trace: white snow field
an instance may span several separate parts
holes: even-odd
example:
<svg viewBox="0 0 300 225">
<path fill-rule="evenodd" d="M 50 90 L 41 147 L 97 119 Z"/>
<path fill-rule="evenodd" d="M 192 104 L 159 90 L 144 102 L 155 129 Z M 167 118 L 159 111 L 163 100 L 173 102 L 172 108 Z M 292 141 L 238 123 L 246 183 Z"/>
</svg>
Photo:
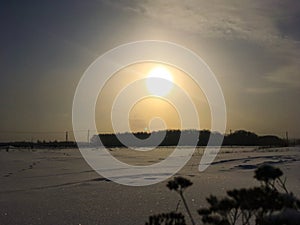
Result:
<svg viewBox="0 0 300 225">
<path fill-rule="evenodd" d="M 62 225 L 93 225 L 97 224 L 106 225 L 140 225 L 145 224 L 149 215 L 175 210 L 179 199 L 176 193 L 169 191 L 166 187 L 167 180 L 157 184 L 141 187 L 124 186 L 105 179 L 88 166 L 78 149 L 11 149 L 10 151 L 0 150 L 0 225 L 51 225 L 55 224 Z M 194 184 L 185 193 L 186 199 L 199 222 L 200 218 L 195 211 L 206 204 L 205 198 L 210 194 L 224 195 L 228 189 L 260 185 L 253 178 L 255 168 L 263 163 L 268 163 L 280 168 L 287 178 L 287 186 L 296 196 L 300 197 L 300 147 L 272 148 L 261 149 L 257 147 L 223 147 L 212 164 L 203 172 L 198 172 L 198 167 L 204 148 L 197 148 L 194 154 L 184 168 L 175 175 L 182 176 L 191 180 Z M 146 152 L 139 152 L 121 148 L 110 149 L 111 154 L 121 161 L 134 165 L 147 165 L 158 162 L 166 157 L 172 152 L 174 148 L 161 148 Z M 183 205 L 179 204 L 179 211 L 185 213 Z"/>
</svg>

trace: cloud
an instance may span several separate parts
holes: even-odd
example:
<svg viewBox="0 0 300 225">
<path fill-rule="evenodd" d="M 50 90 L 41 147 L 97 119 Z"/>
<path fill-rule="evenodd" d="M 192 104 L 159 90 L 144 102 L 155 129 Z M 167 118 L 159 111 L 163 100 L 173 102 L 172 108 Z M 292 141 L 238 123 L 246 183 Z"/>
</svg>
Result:
<svg viewBox="0 0 300 225">
<path fill-rule="evenodd" d="M 283 89 L 279 88 L 273 87 L 256 87 L 254 88 L 247 88 L 246 91 L 247 93 L 256 94 L 272 94 L 277 92 Z"/>
<path fill-rule="evenodd" d="M 299 67 L 300 51 L 300 34 L 297 21 L 299 21 L 300 9 L 300 1 L 294 0 L 246 0 L 242 1 L 236 0 L 174 0 L 170 1 L 164 0 L 112 0 L 107 3 L 127 11 L 149 18 L 155 23 L 162 24 L 185 34 L 195 34 L 200 37 L 216 40 L 233 40 L 237 43 L 250 42 L 267 52 L 268 57 L 277 61 L 273 66 L 275 70 L 261 73 L 260 80 L 267 87 L 261 88 L 249 88 L 246 92 L 260 94 L 273 93 L 282 90 L 275 87 L 282 84 L 282 88 L 300 87 Z M 266 58 L 261 58 L 268 63 L 271 61 Z M 257 60 L 260 59 L 258 55 Z"/>
<path fill-rule="evenodd" d="M 269 74 L 265 77 L 268 81 L 279 84 L 282 86 L 285 86 L 289 88 L 300 88 L 300 67 L 299 62 L 294 62 L 284 66 L 280 67 L 280 68 L 272 73 Z"/>
<path fill-rule="evenodd" d="M 209 1 L 203 0 L 175 0 L 171 1 L 161 0 L 151 0 L 141 1 L 137 0 L 129 1 L 114 0 L 109 3 L 122 8 L 148 17 L 156 21 L 185 32 L 196 33 L 204 37 L 212 37 L 232 39 L 236 38 L 256 41 L 261 42 L 276 43 L 280 40 L 285 41 L 290 38 L 282 33 L 287 22 L 290 26 L 291 17 L 299 15 L 300 2 L 295 0 L 288 0 L 284 1 L 278 0 L 255 1 L 251 0 L 242 1 L 234 0 L 230 1 L 218 0 L 213 0 Z M 295 30 L 297 28 L 295 23 Z"/>
<path fill-rule="evenodd" d="M 273 71 L 269 72 L 267 75 L 263 76 L 263 78 L 261 81 L 260 85 L 264 84 L 264 87 L 250 87 L 246 89 L 247 94 L 248 93 L 255 94 L 267 94 L 279 92 L 287 90 L 291 91 L 300 89 L 300 67 L 299 63 L 295 60 L 283 65 L 278 67 Z"/>
</svg>

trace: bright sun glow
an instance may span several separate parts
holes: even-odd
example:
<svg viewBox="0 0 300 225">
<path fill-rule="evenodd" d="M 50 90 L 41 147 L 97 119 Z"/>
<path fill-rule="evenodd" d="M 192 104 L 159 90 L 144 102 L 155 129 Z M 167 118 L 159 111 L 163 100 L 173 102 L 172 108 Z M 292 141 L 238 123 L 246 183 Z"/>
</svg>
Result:
<svg viewBox="0 0 300 225">
<path fill-rule="evenodd" d="M 171 90 L 173 86 L 173 78 L 171 73 L 166 68 L 162 67 L 156 67 L 150 71 L 147 78 L 148 78 L 146 82 L 147 88 L 150 93 L 154 95 L 163 96 L 168 94 Z M 154 78 L 160 78 L 158 79 L 152 79 Z"/>
</svg>

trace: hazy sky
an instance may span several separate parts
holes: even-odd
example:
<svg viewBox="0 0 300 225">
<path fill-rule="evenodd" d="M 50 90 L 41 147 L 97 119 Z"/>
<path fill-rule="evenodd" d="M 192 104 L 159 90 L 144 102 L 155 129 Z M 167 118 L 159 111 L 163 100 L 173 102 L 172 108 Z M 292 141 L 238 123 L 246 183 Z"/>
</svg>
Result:
<svg viewBox="0 0 300 225">
<path fill-rule="evenodd" d="M 0 72 L 1 76 L 0 89 L 0 139 L 15 138 L 28 138 L 30 134 L 14 132 L 46 132 L 40 135 L 51 137 L 48 132 L 61 132 L 72 129 L 72 103 L 75 90 L 79 80 L 87 68 L 96 58 L 112 48 L 128 42 L 149 39 L 165 40 L 177 43 L 190 48 L 205 60 L 215 74 L 223 90 L 228 112 L 228 130 L 244 129 L 253 131 L 259 134 L 276 134 L 282 137 L 287 130 L 291 137 L 300 137 L 300 108 L 299 104 L 300 88 L 300 2 L 296 0 L 257 0 L 233 1 L 179 0 L 168 1 L 162 0 L 137 0 L 87 1 L 77 0 L 45 1 L 41 0 L 31 1 L 10 1 L 0 1 Z"/>
</svg>

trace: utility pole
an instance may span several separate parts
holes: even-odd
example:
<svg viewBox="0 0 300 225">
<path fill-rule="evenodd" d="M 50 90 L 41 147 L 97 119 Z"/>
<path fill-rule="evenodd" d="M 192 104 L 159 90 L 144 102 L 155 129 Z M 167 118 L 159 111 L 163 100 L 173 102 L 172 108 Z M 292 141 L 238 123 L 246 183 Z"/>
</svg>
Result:
<svg viewBox="0 0 300 225">
<path fill-rule="evenodd" d="M 66 131 L 65 140 L 67 143 L 68 141 L 68 131 Z"/>
<path fill-rule="evenodd" d="M 90 143 L 90 130 L 88 130 L 87 137 L 87 143 Z"/>
<path fill-rule="evenodd" d="M 289 146 L 289 142 L 288 131 L 286 131 L 286 138 L 287 146 Z"/>
</svg>

